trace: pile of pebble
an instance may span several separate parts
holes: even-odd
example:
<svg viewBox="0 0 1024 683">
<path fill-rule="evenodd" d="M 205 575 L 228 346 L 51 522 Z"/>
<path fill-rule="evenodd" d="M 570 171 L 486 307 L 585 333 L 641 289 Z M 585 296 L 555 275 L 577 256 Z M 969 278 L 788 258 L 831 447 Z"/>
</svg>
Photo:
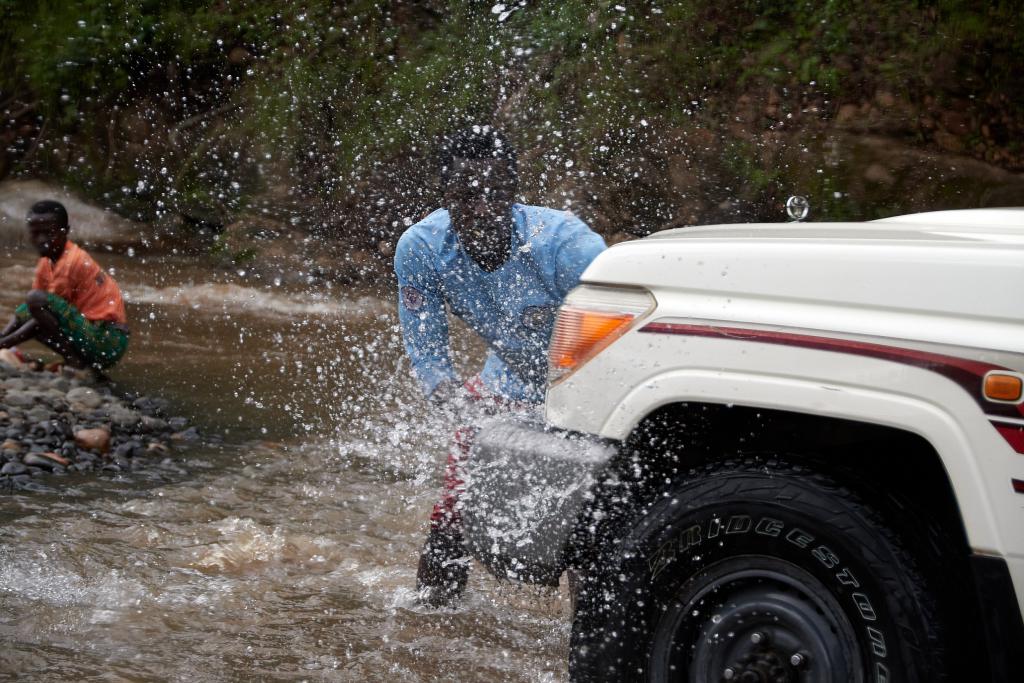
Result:
<svg viewBox="0 0 1024 683">
<path fill-rule="evenodd" d="M 195 441 L 200 436 L 184 417 L 167 417 L 168 403 L 162 399 L 139 396 L 118 396 L 106 385 L 96 382 L 89 373 L 64 370 L 57 373 L 31 370 L 0 363 L 0 492 L 38 488 L 33 479 L 42 475 L 59 475 L 76 472 L 97 472 L 115 474 L 153 466 L 182 472 L 169 456 L 171 444 Z"/>
</svg>

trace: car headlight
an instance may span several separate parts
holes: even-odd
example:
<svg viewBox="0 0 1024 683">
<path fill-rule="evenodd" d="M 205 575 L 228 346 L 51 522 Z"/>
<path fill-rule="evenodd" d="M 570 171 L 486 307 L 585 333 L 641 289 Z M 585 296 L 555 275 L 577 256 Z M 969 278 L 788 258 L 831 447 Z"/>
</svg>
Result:
<svg viewBox="0 0 1024 683">
<path fill-rule="evenodd" d="M 581 285 L 571 291 L 558 311 L 549 351 L 549 367 L 548 380 L 549 386 L 561 381 L 631 329 L 655 308 L 656 302 L 652 294 L 645 289 L 597 285 Z"/>
</svg>

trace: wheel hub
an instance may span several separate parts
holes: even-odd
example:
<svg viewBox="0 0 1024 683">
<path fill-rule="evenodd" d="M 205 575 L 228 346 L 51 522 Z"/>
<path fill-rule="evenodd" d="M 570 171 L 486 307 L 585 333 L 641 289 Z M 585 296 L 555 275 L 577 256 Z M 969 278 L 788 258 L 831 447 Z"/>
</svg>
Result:
<svg viewBox="0 0 1024 683">
<path fill-rule="evenodd" d="M 652 678 L 663 680 L 675 678 L 686 672 L 689 680 L 716 681 L 723 683 L 799 683 L 859 680 L 860 664 L 852 626 L 834 598 L 819 581 L 799 568 L 775 558 L 747 556 L 724 561 L 702 576 L 699 586 L 684 586 L 678 603 L 668 609 L 656 628 L 652 653 L 652 673 L 660 669 L 663 673 Z"/>
<path fill-rule="evenodd" d="M 780 657 L 778 652 L 772 649 L 749 652 L 724 670 L 722 679 L 735 683 L 795 683 L 799 680 L 798 676 L 787 663 Z"/>
</svg>

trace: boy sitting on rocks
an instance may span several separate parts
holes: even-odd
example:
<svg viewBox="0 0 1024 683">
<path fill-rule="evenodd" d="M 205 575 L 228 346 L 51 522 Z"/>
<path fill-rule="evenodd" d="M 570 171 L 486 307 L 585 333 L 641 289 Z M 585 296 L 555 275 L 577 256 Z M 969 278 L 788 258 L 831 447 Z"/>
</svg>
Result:
<svg viewBox="0 0 1024 683">
<path fill-rule="evenodd" d="M 13 318 L 0 334 L 0 349 L 9 348 L 34 338 L 63 356 L 67 364 L 74 367 L 100 369 L 110 367 L 120 359 L 127 348 L 129 335 L 124 304 L 118 285 L 91 257 L 86 251 L 67 239 L 69 228 L 68 217 L 65 207 L 56 201 L 44 200 L 33 205 L 26 219 L 31 242 L 40 255 L 32 285 L 24 303 L 17 307 Z"/>
</svg>

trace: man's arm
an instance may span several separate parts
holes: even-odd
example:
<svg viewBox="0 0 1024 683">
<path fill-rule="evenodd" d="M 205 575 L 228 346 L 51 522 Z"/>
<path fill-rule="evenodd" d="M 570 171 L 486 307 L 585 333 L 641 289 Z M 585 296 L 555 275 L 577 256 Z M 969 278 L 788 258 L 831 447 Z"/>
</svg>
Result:
<svg viewBox="0 0 1024 683">
<path fill-rule="evenodd" d="M 12 332 L 18 327 L 18 320 L 17 316 L 12 316 L 7 325 L 3 329 L 0 333 L 0 338 L 5 337 Z"/>
<path fill-rule="evenodd" d="M 563 299 L 578 283 L 583 273 L 590 264 L 606 247 L 603 238 L 592 230 L 578 218 L 571 216 L 563 227 L 567 237 L 557 250 L 554 267 L 554 282 L 559 298 Z"/>
<path fill-rule="evenodd" d="M 9 348 L 25 342 L 35 337 L 38 325 L 37 321 L 33 317 L 19 326 L 17 317 L 12 317 L 11 321 L 0 334 L 0 348 Z"/>
<path fill-rule="evenodd" d="M 433 397 L 435 392 L 446 393 L 448 388 L 458 385 L 449 350 L 449 331 L 443 296 L 430 257 L 429 247 L 417 236 L 408 232 L 399 240 L 395 254 L 395 268 L 399 289 L 399 318 L 402 328 L 406 352 L 426 395 Z"/>
</svg>

